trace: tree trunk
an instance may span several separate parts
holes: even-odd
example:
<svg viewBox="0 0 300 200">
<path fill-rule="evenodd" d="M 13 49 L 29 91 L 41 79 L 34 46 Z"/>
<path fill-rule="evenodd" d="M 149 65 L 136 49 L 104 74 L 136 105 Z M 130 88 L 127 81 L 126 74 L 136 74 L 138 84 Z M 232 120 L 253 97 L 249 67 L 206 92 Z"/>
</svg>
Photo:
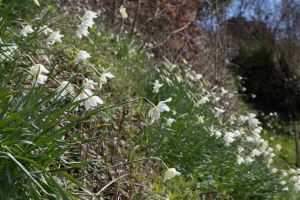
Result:
<svg viewBox="0 0 300 200">
<path fill-rule="evenodd" d="M 298 132 L 297 121 L 293 121 L 294 131 L 295 148 L 296 154 L 296 167 L 300 167 L 300 157 L 299 146 L 299 142 L 298 138 L 299 140 Z"/>
</svg>

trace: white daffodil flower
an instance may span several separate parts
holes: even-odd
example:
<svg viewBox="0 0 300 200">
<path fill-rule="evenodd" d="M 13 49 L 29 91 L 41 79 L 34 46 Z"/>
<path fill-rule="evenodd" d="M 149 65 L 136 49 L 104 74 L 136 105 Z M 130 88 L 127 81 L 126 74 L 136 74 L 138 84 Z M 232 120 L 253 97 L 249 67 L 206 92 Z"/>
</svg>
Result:
<svg viewBox="0 0 300 200">
<path fill-rule="evenodd" d="M 119 11 L 121 15 L 122 19 L 127 19 L 128 18 L 128 14 L 125 7 L 122 5 L 119 10 Z"/>
<path fill-rule="evenodd" d="M 163 179 L 163 183 L 164 182 L 177 176 L 181 175 L 180 171 L 179 173 L 175 168 L 169 168 L 169 169 L 165 171 Z"/>
<path fill-rule="evenodd" d="M 225 111 L 224 109 L 216 107 L 214 107 L 214 110 L 213 110 L 215 118 L 219 118 Z"/>
<path fill-rule="evenodd" d="M 168 98 L 167 100 L 159 102 L 158 105 L 153 108 L 149 111 L 148 116 L 151 118 L 150 123 L 151 125 L 156 119 L 157 121 L 160 117 L 160 113 L 164 112 L 165 111 L 170 111 L 170 108 L 165 104 L 168 102 L 172 101 L 172 98 Z"/>
<path fill-rule="evenodd" d="M 45 84 L 46 80 L 47 82 L 48 77 L 42 74 L 41 74 L 37 76 L 36 81 L 37 84 Z"/>
<path fill-rule="evenodd" d="M 255 160 L 249 156 L 247 156 L 245 160 L 246 165 L 247 164 L 250 164 Z"/>
<path fill-rule="evenodd" d="M 102 85 L 107 83 L 108 79 L 111 79 L 115 77 L 116 76 L 109 72 L 105 72 L 101 74 L 99 80 L 100 78 L 100 82 L 101 86 L 99 87 L 102 87 Z"/>
<path fill-rule="evenodd" d="M 176 120 L 172 118 L 168 118 L 167 120 L 166 118 L 166 125 L 170 127 L 171 125 L 172 127 L 172 125 Z"/>
<path fill-rule="evenodd" d="M 203 77 L 203 75 L 201 74 L 195 74 L 194 78 L 195 76 L 194 80 L 195 78 L 195 81 L 198 81 L 202 79 Z"/>
<path fill-rule="evenodd" d="M 56 43 L 57 42 L 62 42 L 61 39 L 63 37 L 64 37 L 61 33 L 60 35 L 60 31 L 53 31 L 47 39 L 46 41 L 47 45 L 52 45 Z"/>
<path fill-rule="evenodd" d="M 93 12 L 94 11 L 87 10 L 82 18 L 83 21 L 82 22 L 78 27 L 78 28 L 76 32 L 76 36 L 80 39 L 84 36 L 88 36 L 89 34 L 88 28 L 92 27 L 95 24 L 93 20 L 95 18 L 97 18 L 97 13 Z"/>
<path fill-rule="evenodd" d="M 97 18 L 97 13 L 89 10 L 87 10 L 83 16 L 82 19 L 85 20 L 91 20 L 95 18 Z"/>
<path fill-rule="evenodd" d="M 76 32 L 76 36 L 80 39 L 84 36 L 88 36 L 89 35 L 88 26 L 86 24 L 82 23 L 83 24 L 80 24 Z"/>
<path fill-rule="evenodd" d="M 103 104 L 103 100 L 99 97 L 97 96 L 93 96 L 93 92 L 89 89 L 84 89 L 74 100 L 74 102 L 79 101 L 83 101 L 79 104 L 82 106 L 82 104 L 85 108 L 87 110 L 91 109 L 99 105 Z"/>
<path fill-rule="evenodd" d="M 272 168 L 271 171 L 271 173 L 275 173 L 274 174 L 278 172 L 278 169 L 276 168 Z"/>
<path fill-rule="evenodd" d="M 207 103 L 210 101 L 208 95 L 204 96 L 197 102 L 198 107 L 199 106 Z"/>
<path fill-rule="evenodd" d="M 60 85 L 56 90 L 56 91 L 59 95 L 58 98 L 62 98 L 68 95 L 73 93 L 74 91 L 74 86 L 70 83 L 67 81 L 63 81 Z"/>
<path fill-rule="evenodd" d="M 93 80 L 85 78 L 84 82 L 83 80 L 83 85 L 84 89 L 93 90 L 95 89 L 95 85 L 96 85 L 98 84 L 93 81 Z"/>
<path fill-rule="evenodd" d="M 248 123 L 250 127 L 250 128 L 254 129 L 260 125 L 260 121 L 256 118 L 256 114 L 250 113 L 249 112 L 248 119 Z"/>
<path fill-rule="evenodd" d="M 42 26 L 40 29 L 41 33 L 44 33 L 42 34 L 47 35 L 53 33 L 53 30 L 51 29 L 46 25 Z"/>
<path fill-rule="evenodd" d="M 77 64 L 81 61 L 84 61 L 91 57 L 90 54 L 85 51 L 79 51 L 75 58 L 73 62 L 76 64 Z"/>
<path fill-rule="evenodd" d="M 287 187 L 285 187 L 281 190 L 285 191 L 289 191 L 289 188 Z"/>
<path fill-rule="evenodd" d="M 225 145 L 228 146 L 233 142 L 235 141 L 235 134 L 232 132 L 228 132 L 226 133 L 225 133 L 224 137 Z"/>
<path fill-rule="evenodd" d="M 35 77 L 37 85 L 38 84 L 45 84 L 45 81 L 46 83 L 48 77 L 45 75 L 43 75 L 43 73 L 46 74 L 50 72 L 43 66 L 45 65 L 40 64 L 37 64 L 33 65 L 30 69 L 30 73 Z"/>
<path fill-rule="evenodd" d="M 75 102 L 88 99 L 89 98 L 93 95 L 93 92 L 92 91 L 88 89 L 84 89 L 79 95 L 75 97 L 74 102 Z M 81 102 L 80 105 L 83 105 L 83 102 Z"/>
<path fill-rule="evenodd" d="M 84 106 L 86 110 L 88 110 L 92 108 L 99 106 L 97 105 L 102 105 L 104 103 L 102 99 L 100 97 L 96 96 L 93 96 L 88 99 L 84 101 Z"/>
<path fill-rule="evenodd" d="M 30 68 L 30 72 L 34 75 L 36 76 L 40 74 L 41 73 L 49 73 L 49 71 L 43 66 L 45 65 L 40 64 L 36 64 L 34 65 Z"/>
<path fill-rule="evenodd" d="M 153 91 L 154 93 L 158 93 L 160 88 L 165 84 L 160 84 L 158 80 L 154 80 L 156 81 L 152 84 L 155 85 L 153 87 Z"/>
<path fill-rule="evenodd" d="M 237 159 L 236 163 L 239 165 L 243 164 L 244 162 L 245 164 L 245 159 L 239 155 L 237 155 Z"/>
<path fill-rule="evenodd" d="M 281 181 L 280 182 L 281 185 L 286 185 L 286 181 L 283 180 Z"/>
<path fill-rule="evenodd" d="M 40 5 L 38 0 L 33 0 L 33 1 L 37 6 L 41 6 Z"/>
<path fill-rule="evenodd" d="M 27 35 L 32 33 L 35 31 L 33 30 L 31 25 L 27 25 L 20 31 L 20 35 L 21 35 L 25 37 L 29 36 Z"/>
<path fill-rule="evenodd" d="M 256 149 L 253 149 L 251 152 L 250 156 L 253 158 L 257 156 L 259 156 L 263 153 Z"/>
<path fill-rule="evenodd" d="M 213 137 L 220 138 L 222 136 L 222 132 L 218 130 L 217 130 L 212 126 L 208 128 L 209 133 L 210 131 L 210 136 L 215 136 Z"/>
</svg>

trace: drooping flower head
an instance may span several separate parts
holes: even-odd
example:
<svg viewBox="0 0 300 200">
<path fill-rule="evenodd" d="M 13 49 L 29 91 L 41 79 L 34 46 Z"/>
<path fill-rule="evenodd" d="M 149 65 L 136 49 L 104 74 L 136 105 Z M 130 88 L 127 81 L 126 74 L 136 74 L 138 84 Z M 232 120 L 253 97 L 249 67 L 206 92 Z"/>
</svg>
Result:
<svg viewBox="0 0 300 200">
<path fill-rule="evenodd" d="M 94 19 L 95 18 L 97 18 L 97 13 L 93 12 L 94 11 L 87 10 L 84 15 L 83 15 L 81 24 L 79 25 L 77 30 L 76 31 L 76 36 L 80 39 L 84 36 L 88 36 L 89 34 L 88 28 L 92 27 L 95 24 Z"/>
<path fill-rule="evenodd" d="M 33 30 L 31 25 L 27 25 L 20 31 L 20 35 L 21 35 L 25 37 L 29 36 L 27 35 L 32 33 L 35 31 Z"/>
<path fill-rule="evenodd" d="M 88 99 L 84 101 L 84 106 L 86 110 L 87 110 L 97 107 L 98 105 L 102 105 L 104 103 L 102 99 L 98 96 L 93 96 Z"/>
<path fill-rule="evenodd" d="M 95 85 L 97 85 L 97 83 L 90 79 L 85 78 L 84 82 L 83 80 L 83 85 L 84 89 L 93 90 L 95 89 Z"/>
<path fill-rule="evenodd" d="M 115 75 L 114 75 L 110 72 L 106 72 L 102 73 L 99 79 L 100 79 L 100 85 L 101 83 L 100 87 L 104 84 L 106 84 L 109 78 L 110 79 L 111 79 L 115 77 Z"/>
<path fill-rule="evenodd" d="M 36 79 L 36 83 L 39 84 L 45 84 L 45 82 L 46 82 L 48 78 L 45 74 L 49 73 L 49 71 L 43 66 L 45 65 L 40 64 L 36 64 L 34 65 L 30 68 L 30 72 L 34 77 Z"/>
<path fill-rule="evenodd" d="M 74 91 L 74 86 L 72 84 L 67 81 L 63 81 L 60 85 L 56 90 L 56 91 L 58 94 L 59 95 L 58 98 L 62 98 L 68 95 L 73 93 Z"/>
<path fill-rule="evenodd" d="M 79 25 L 77 30 L 76 32 L 76 36 L 80 39 L 84 36 L 88 36 L 89 33 L 87 24 L 82 23 L 82 24 Z"/>
<path fill-rule="evenodd" d="M 151 118 L 150 123 L 151 125 L 156 119 L 157 121 L 160 117 L 160 113 L 164 112 L 165 111 L 170 111 L 170 108 L 165 104 L 168 102 L 172 101 L 172 98 L 168 98 L 167 100 L 159 102 L 158 105 L 153 108 L 149 111 L 148 116 Z"/>
<path fill-rule="evenodd" d="M 177 176 L 181 175 L 180 171 L 179 173 L 175 168 L 169 168 L 169 169 L 165 171 L 163 181 L 164 182 Z"/>
<path fill-rule="evenodd" d="M 36 76 L 40 74 L 41 73 L 49 73 L 49 71 L 43 66 L 45 65 L 40 64 L 36 64 L 34 65 L 30 68 L 30 72 L 34 75 Z"/>
<path fill-rule="evenodd" d="M 101 82 L 103 83 L 107 83 L 107 79 L 110 79 L 115 77 L 112 73 L 108 72 L 106 72 L 102 74 L 100 78 Z"/>
<path fill-rule="evenodd" d="M 82 51 L 82 50 L 78 52 L 73 62 L 76 64 L 77 64 L 81 61 L 87 60 L 87 59 L 91 57 L 90 54 L 85 51 Z"/>
<path fill-rule="evenodd" d="M 85 20 L 91 20 L 95 18 L 97 18 L 97 13 L 89 10 L 87 10 L 83 16 L 82 19 Z"/>
<path fill-rule="evenodd" d="M 74 102 L 85 100 L 89 98 L 93 95 L 93 92 L 91 90 L 87 89 L 83 89 L 79 95 L 75 97 Z M 83 102 L 81 102 L 80 105 L 83 105 Z"/>
</svg>

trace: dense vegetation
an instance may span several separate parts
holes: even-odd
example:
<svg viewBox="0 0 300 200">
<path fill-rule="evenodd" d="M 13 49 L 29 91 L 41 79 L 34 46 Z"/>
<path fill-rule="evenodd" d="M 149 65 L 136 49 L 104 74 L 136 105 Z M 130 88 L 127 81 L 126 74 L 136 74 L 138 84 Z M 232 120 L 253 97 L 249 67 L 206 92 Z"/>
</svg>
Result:
<svg viewBox="0 0 300 200">
<path fill-rule="evenodd" d="M 132 39 L 125 26 L 120 26 L 117 34 L 109 31 L 97 20 L 103 16 L 85 8 L 63 11 L 50 2 L 15 0 L 17 1 L 0 1 L 0 13 L 1 17 L 0 34 L 0 86 L 0 199 L 290 199 L 298 199 L 300 188 L 300 172 L 287 162 L 278 143 L 284 143 L 283 139 L 277 138 L 268 143 L 269 135 L 274 128 L 263 129 L 261 123 L 240 100 L 236 91 L 236 85 L 231 82 L 226 83 L 227 88 L 218 85 L 203 74 L 196 73 L 188 61 L 182 57 L 178 59 L 176 64 L 165 58 L 156 57 L 144 48 L 140 48 L 140 41 Z M 128 20 L 128 14 L 125 6 L 120 6 L 115 14 L 115 18 L 124 21 Z M 276 127 L 276 120 L 268 122 Z"/>
</svg>

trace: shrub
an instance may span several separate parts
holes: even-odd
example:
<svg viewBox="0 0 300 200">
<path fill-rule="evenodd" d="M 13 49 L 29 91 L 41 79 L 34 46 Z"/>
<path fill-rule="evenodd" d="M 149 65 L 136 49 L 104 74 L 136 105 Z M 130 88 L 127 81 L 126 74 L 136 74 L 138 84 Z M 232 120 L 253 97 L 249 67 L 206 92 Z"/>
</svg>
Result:
<svg viewBox="0 0 300 200">
<path fill-rule="evenodd" d="M 265 45 L 259 45 L 259 47 L 251 48 L 242 47 L 240 50 L 239 55 L 232 61 L 239 66 L 236 70 L 235 68 L 236 73 L 243 78 L 241 83 L 244 88 L 246 88 L 245 94 L 248 94 L 246 100 L 254 104 L 256 108 L 266 113 L 277 112 L 285 119 L 296 119 L 299 117 L 300 107 L 300 76 L 296 65 L 285 56 L 285 54 L 277 50 L 271 48 Z M 251 97 L 255 94 L 255 98 Z"/>
</svg>

